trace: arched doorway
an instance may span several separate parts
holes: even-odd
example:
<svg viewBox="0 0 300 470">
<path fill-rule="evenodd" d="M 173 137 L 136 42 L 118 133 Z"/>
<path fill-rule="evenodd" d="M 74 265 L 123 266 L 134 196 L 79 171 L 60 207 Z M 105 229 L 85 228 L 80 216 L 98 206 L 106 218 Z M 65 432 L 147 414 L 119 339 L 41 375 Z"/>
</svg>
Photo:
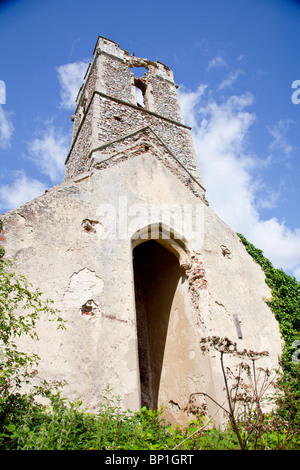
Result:
<svg viewBox="0 0 300 470">
<path fill-rule="evenodd" d="M 176 255 L 156 240 L 147 240 L 133 248 L 133 259 L 135 294 L 138 347 L 141 397 L 141 406 L 146 406 L 154 409 L 159 406 L 159 396 L 162 377 L 167 359 L 165 353 L 170 320 L 173 312 L 184 308 L 179 287 L 185 272 L 180 266 L 179 261 Z"/>
</svg>

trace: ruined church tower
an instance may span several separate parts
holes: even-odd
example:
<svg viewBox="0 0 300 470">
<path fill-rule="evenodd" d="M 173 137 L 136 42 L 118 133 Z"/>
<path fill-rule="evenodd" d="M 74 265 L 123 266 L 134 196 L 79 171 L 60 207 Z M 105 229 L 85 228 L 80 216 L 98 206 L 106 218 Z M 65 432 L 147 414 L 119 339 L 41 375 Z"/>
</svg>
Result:
<svg viewBox="0 0 300 470">
<path fill-rule="evenodd" d="M 77 97 L 70 151 L 66 159 L 65 180 L 39 197 L 4 215 L 5 249 L 7 258 L 16 258 L 19 272 L 55 302 L 67 322 L 66 332 L 56 331 L 55 326 L 43 320 L 39 328 L 40 342 L 34 346 L 41 357 L 40 374 L 47 379 L 66 380 L 65 395 L 71 399 L 79 398 L 92 409 L 96 409 L 106 386 L 110 386 L 125 408 L 138 409 L 143 405 L 155 408 L 165 405 L 168 419 L 180 422 L 192 417 L 192 410 L 187 407 L 190 393 L 203 391 L 222 402 L 223 384 L 216 356 L 203 356 L 200 346 L 201 339 L 212 335 L 229 338 L 237 343 L 239 349 L 268 350 L 268 366 L 276 366 L 282 345 L 277 322 L 263 299 L 270 296 L 261 269 L 246 252 L 238 237 L 208 206 L 194 150 L 190 128 L 184 124 L 172 71 L 164 64 L 132 56 L 112 41 L 100 36 L 95 47 L 93 60 L 88 69 Z M 208 413 L 212 412 L 214 403 L 206 401 Z M 135 72 L 141 68 L 145 69 L 144 75 Z"/>
</svg>

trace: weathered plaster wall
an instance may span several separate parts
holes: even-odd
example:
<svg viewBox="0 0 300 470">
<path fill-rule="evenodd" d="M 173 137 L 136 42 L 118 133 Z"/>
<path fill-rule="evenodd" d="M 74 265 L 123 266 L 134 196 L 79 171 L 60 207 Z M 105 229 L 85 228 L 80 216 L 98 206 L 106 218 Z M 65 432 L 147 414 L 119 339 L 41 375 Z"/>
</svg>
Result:
<svg viewBox="0 0 300 470">
<path fill-rule="evenodd" d="M 144 153 L 132 159 L 128 158 L 102 171 L 94 169 L 82 179 L 74 179 L 52 188 L 44 195 L 4 215 L 6 257 L 17 259 L 18 272 L 25 274 L 32 283 L 53 299 L 67 321 L 67 332 L 56 332 L 53 325 L 43 321 L 40 330 L 40 342 L 34 346 L 42 357 L 40 375 L 50 379 L 65 379 L 68 383 L 64 393 L 71 398 L 78 397 L 93 408 L 97 406 L 104 388 L 109 384 L 122 399 L 123 406 L 137 410 L 140 405 L 139 373 L 131 239 L 137 229 L 160 220 L 166 227 L 171 222 L 164 212 L 159 220 L 148 211 L 139 210 L 172 201 L 184 206 L 200 207 L 202 216 L 196 239 L 192 239 L 190 229 L 182 233 L 187 252 L 186 266 L 181 278 L 170 316 L 159 397 L 159 402 L 170 406 L 170 417 L 176 417 L 182 421 L 190 392 L 205 390 L 215 396 L 222 393 L 223 386 L 218 366 L 214 359 L 203 356 L 198 346 L 201 338 L 213 334 L 229 337 L 238 341 L 241 348 L 267 349 L 271 352 L 270 362 L 275 363 L 280 350 L 280 339 L 276 322 L 263 300 L 268 293 L 261 270 L 252 260 L 237 237 L 189 187 L 185 185 L 151 153 Z M 115 209 L 117 225 L 116 232 L 111 232 L 105 210 Z M 239 340 L 233 317 L 234 313 L 239 316 L 243 337 Z M 212 410 L 211 404 L 207 402 L 208 410 Z"/>
</svg>

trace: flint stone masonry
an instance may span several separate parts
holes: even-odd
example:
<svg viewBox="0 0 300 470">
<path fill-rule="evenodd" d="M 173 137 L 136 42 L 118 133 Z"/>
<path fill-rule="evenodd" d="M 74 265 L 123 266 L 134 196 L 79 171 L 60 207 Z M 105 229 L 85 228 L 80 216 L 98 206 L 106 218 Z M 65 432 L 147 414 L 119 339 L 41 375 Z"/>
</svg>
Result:
<svg viewBox="0 0 300 470">
<path fill-rule="evenodd" d="M 93 151 L 91 157 L 87 163 L 85 170 L 90 170 L 93 168 L 100 170 L 121 162 L 129 158 L 133 158 L 141 153 L 151 152 L 182 181 L 185 186 L 189 187 L 194 194 L 205 201 L 205 191 L 203 187 L 186 169 L 169 150 L 166 145 L 153 131 L 150 127 L 146 127 L 118 140 L 102 146 Z"/>
<path fill-rule="evenodd" d="M 189 127 L 184 125 L 172 72 L 169 68 L 158 62 L 153 62 L 127 55 L 128 53 L 104 38 L 99 38 L 94 53 L 94 60 L 87 71 L 84 83 L 78 95 L 75 116 L 71 149 L 66 162 L 66 179 L 71 178 L 85 171 L 92 151 L 102 145 L 125 136 L 140 128 L 150 126 L 166 144 L 178 159 L 195 178 L 201 183 L 201 178 L 198 169 L 193 145 Z M 144 85 L 144 100 L 148 108 L 142 108 L 137 105 L 135 86 L 137 80 L 129 67 L 143 66 L 149 70 L 138 82 Z"/>
<path fill-rule="evenodd" d="M 8 259 L 16 259 L 16 273 L 25 275 L 32 284 L 53 300 L 67 324 L 65 332 L 57 331 L 54 324 L 42 319 L 38 328 L 40 342 L 20 344 L 41 356 L 38 376 L 50 380 L 67 381 L 63 394 L 68 399 L 79 399 L 92 411 L 96 411 L 108 384 L 121 400 L 121 407 L 137 410 L 144 405 L 155 407 L 164 406 L 166 418 L 177 424 L 185 424 L 204 408 L 210 417 L 216 410 L 214 402 L 202 397 L 189 404 L 189 396 L 196 392 L 204 392 L 220 403 L 224 402 L 224 383 L 217 356 L 214 351 L 204 357 L 200 344 L 203 339 L 213 336 L 226 337 L 237 343 L 238 350 L 269 351 L 260 366 L 278 367 L 278 356 L 281 352 L 281 339 L 277 322 L 265 301 L 271 295 L 262 270 L 250 257 L 236 234 L 208 206 L 194 154 L 190 132 L 181 119 L 172 72 L 163 64 L 131 56 L 112 41 L 100 36 L 96 44 L 94 61 L 90 66 L 77 98 L 72 146 L 67 160 L 65 181 L 49 190 L 43 195 L 3 215 L 0 237 Z M 136 104 L 135 85 L 139 84 L 129 68 L 137 66 L 146 67 L 144 103 L 150 109 L 141 109 Z M 216 424 L 221 424 L 224 418 L 219 412 L 216 416 Z"/>
<path fill-rule="evenodd" d="M 140 128 L 150 126 L 166 144 L 182 164 L 201 182 L 197 171 L 190 133 L 190 129 L 171 121 L 144 111 L 144 110 L 130 106 L 128 104 L 116 101 L 101 95 L 95 92 L 93 96 L 85 117 L 77 134 L 73 142 L 72 147 L 67 160 L 66 178 L 73 177 L 80 173 L 85 171 L 91 152 L 102 145 L 127 135 Z M 91 125 L 94 120 L 95 122 L 94 126 Z"/>
</svg>

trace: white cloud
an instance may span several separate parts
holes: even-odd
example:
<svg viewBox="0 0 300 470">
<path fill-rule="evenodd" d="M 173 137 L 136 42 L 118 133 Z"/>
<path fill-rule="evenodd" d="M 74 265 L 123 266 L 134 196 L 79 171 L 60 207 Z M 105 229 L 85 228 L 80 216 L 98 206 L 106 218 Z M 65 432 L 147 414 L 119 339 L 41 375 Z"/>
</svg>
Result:
<svg viewBox="0 0 300 470">
<path fill-rule="evenodd" d="M 0 105 L 5 104 L 6 104 L 6 86 L 4 81 L 0 80 Z"/>
<path fill-rule="evenodd" d="M 15 179 L 11 184 L 7 184 L 0 187 L 0 207 L 5 210 L 13 209 L 27 202 L 44 193 L 46 186 L 41 182 L 37 180 L 32 178 L 28 178 L 23 170 L 14 173 Z"/>
<path fill-rule="evenodd" d="M 291 120 L 281 120 L 273 126 L 268 126 L 268 130 L 273 139 L 269 147 L 272 152 L 276 152 L 281 154 L 284 158 L 288 158 L 294 150 L 293 146 L 287 142 L 286 133 L 288 129 L 291 124 Z"/>
<path fill-rule="evenodd" d="M 70 63 L 62 65 L 57 68 L 58 79 L 61 86 L 61 107 L 68 110 L 73 110 L 75 107 L 75 100 L 77 96 L 79 90 L 83 82 L 84 76 L 86 72 L 89 62 L 83 61 L 77 61 L 79 62 Z"/>
<path fill-rule="evenodd" d="M 235 71 L 229 73 L 227 78 L 222 81 L 219 86 L 219 90 L 221 90 L 228 87 L 231 87 L 233 84 L 242 73 L 243 75 L 243 71 L 239 69 Z"/>
<path fill-rule="evenodd" d="M 44 130 L 38 133 L 37 137 L 27 144 L 27 154 L 22 155 L 34 162 L 40 172 L 48 177 L 52 183 L 58 183 L 63 179 L 65 170 L 65 161 L 70 148 L 71 136 L 62 129 L 53 125 L 51 121 L 46 122 Z M 14 179 L 12 183 L 0 186 L 0 208 L 6 210 L 13 209 L 42 194 L 47 187 L 43 182 L 26 176 L 25 172 L 22 170 L 14 173 Z M 63 65 L 57 68 L 58 79 L 61 86 L 61 107 L 69 110 L 74 109 L 76 96 L 84 78 L 89 62 L 85 61 L 80 61 Z M 0 147 L 4 148 L 9 147 L 11 139 L 14 129 L 9 115 L 0 105 Z"/>
<path fill-rule="evenodd" d="M 31 159 L 36 165 L 40 172 L 46 175 L 50 178 L 51 182 L 56 183 L 60 182 L 63 178 L 65 170 L 65 161 L 70 148 L 71 136 L 66 134 L 64 130 L 54 126 L 51 121 L 46 124 L 44 131 L 40 132 L 38 137 L 27 144 L 28 154 L 24 156 Z M 58 79 L 61 87 L 61 101 L 60 106 L 65 109 L 72 110 L 75 106 L 75 100 L 79 89 L 83 81 L 89 62 L 82 61 L 65 64 L 57 68 Z"/>
<path fill-rule="evenodd" d="M 210 60 L 208 65 L 207 70 L 210 70 L 216 67 L 222 67 L 227 66 L 226 61 L 220 56 L 216 56 L 216 57 L 211 60 Z"/>
<path fill-rule="evenodd" d="M 179 91 L 180 102 L 182 111 L 185 118 L 186 124 L 192 127 L 197 126 L 197 112 L 195 108 L 199 102 L 207 87 L 205 84 L 201 84 L 195 92 L 190 91 L 181 86 L 178 91 Z"/>
<path fill-rule="evenodd" d="M 267 187 L 262 181 L 261 183 L 261 189 L 263 189 L 264 190 L 263 195 L 259 195 L 256 199 L 256 204 L 257 202 L 258 207 L 265 209 L 270 209 L 275 208 L 279 199 L 281 194 L 281 190 L 276 190 L 272 188 Z"/>
<path fill-rule="evenodd" d="M 294 274 L 297 280 L 300 280 L 300 265 L 295 269 L 294 270 Z"/>
<path fill-rule="evenodd" d="M 70 146 L 70 136 L 66 135 L 60 128 L 56 128 L 50 123 L 47 128 L 41 133 L 41 137 L 35 139 L 31 142 L 28 143 L 28 149 L 29 155 L 26 156 L 34 161 L 34 162 L 41 172 L 49 177 L 51 181 L 56 183 L 61 181 L 63 179 L 65 168 L 65 162 Z"/>
<path fill-rule="evenodd" d="M 0 106 L 0 147 L 4 149 L 7 148 L 11 145 L 11 140 L 14 129 L 12 122 L 8 113 L 3 109 L 1 105 Z"/>
<path fill-rule="evenodd" d="M 179 92 L 180 99 L 183 104 L 183 112 L 186 124 L 192 125 L 192 133 L 204 185 L 207 189 L 207 196 L 212 208 L 232 229 L 245 235 L 248 240 L 261 249 L 275 266 L 287 270 L 293 270 L 299 280 L 300 266 L 300 228 L 290 229 L 285 222 L 274 218 L 264 221 L 259 214 L 259 186 L 253 176 L 253 171 L 257 166 L 258 159 L 250 149 L 249 142 L 250 129 L 256 118 L 255 114 L 246 110 L 254 101 L 253 96 L 248 93 L 238 96 L 229 96 L 227 100 L 220 103 L 209 93 L 203 93 L 208 88 L 201 85 L 195 93 L 180 87 Z M 283 142 L 281 130 L 283 125 L 272 129 L 277 148 Z M 268 197 L 274 206 L 278 194 L 272 189 L 264 188 Z M 285 141 L 285 149 L 289 150 L 288 145 Z M 265 165 L 270 161 L 267 157 Z"/>
<path fill-rule="evenodd" d="M 291 270 L 299 274 L 300 264 L 300 227 L 293 230 L 286 226 L 285 221 L 280 221 L 276 218 L 272 218 L 268 220 L 257 220 L 251 230 L 250 235 L 254 241 L 257 247 L 261 248 L 270 259 L 276 267 Z"/>
</svg>

